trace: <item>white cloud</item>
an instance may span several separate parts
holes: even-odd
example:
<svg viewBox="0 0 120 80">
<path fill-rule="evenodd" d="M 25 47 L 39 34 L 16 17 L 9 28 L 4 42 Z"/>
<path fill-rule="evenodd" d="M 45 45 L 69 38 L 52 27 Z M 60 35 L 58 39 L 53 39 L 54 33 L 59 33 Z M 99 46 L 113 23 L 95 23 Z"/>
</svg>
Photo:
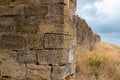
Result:
<svg viewBox="0 0 120 80">
<path fill-rule="evenodd" d="M 84 6 L 81 10 L 83 12 L 93 7 L 92 6 L 91 4 L 88 4 Z"/>
<path fill-rule="evenodd" d="M 102 0 L 101 2 L 100 0 L 95 0 L 95 2 L 94 3 L 88 3 L 83 5 L 79 3 L 79 1 L 78 1 L 78 9 L 77 9 L 77 14 L 79 14 L 82 17 L 84 18 L 85 17 L 89 18 L 90 17 L 90 19 L 93 17 L 93 18 L 96 18 L 97 17 L 99 19 L 100 18 L 100 19 L 103 18 L 107 20 L 109 19 L 118 19 L 119 17 L 118 16 L 120 16 L 120 10 L 119 9 L 120 9 L 120 0 Z M 93 14 L 93 16 L 91 17 L 91 16 L 87 15 L 89 13 L 91 12 L 89 10 L 93 10 L 93 8 L 96 9 L 96 14 Z M 86 11 L 89 11 L 87 14 Z M 94 17 L 95 15 L 96 17 Z"/>
<path fill-rule="evenodd" d="M 112 19 L 117 19 L 118 17 L 119 15 L 120 17 L 120 10 L 119 12 L 120 6 L 120 0 L 102 0 L 104 1 L 99 2 L 101 1 L 97 2 L 95 2 L 94 5 L 97 9 L 97 14 L 96 12 L 97 16 L 103 17 L 104 15 L 105 18 Z"/>
</svg>

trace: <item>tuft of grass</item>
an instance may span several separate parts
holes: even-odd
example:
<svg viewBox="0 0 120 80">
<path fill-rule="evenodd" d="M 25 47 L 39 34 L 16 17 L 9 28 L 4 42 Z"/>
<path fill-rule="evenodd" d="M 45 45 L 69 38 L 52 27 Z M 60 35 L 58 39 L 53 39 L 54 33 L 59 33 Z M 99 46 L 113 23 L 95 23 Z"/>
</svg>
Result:
<svg viewBox="0 0 120 80">
<path fill-rule="evenodd" d="M 89 66 L 94 67 L 99 67 L 104 61 L 98 56 L 94 56 L 96 57 L 91 57 L 87 59 L 86 59 L 85 63 Z"/>
</svg>

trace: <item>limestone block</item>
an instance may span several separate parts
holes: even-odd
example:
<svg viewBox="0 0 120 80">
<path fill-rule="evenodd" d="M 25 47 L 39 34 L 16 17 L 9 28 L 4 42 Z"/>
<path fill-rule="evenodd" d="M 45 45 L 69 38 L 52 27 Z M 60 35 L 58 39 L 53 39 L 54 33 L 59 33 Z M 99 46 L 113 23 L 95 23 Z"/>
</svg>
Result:
<svg viewBox="0 0 120 80">
<path fill-rule="evenodd" d="M 40 24 L 39 27 L 40 32 L 45 33 L 61 33 L 62 34 L 64 29 L 63 25 L 59 25 L 49 24 Z"/>
<path fill-rule="evenodd" d="M 52 4 L 50 7 L 50 15 L 63 15 L 64 11 L 64 5 L 58 4 Z"/>
<path fill-rule="evenodd" d="M 53 67 L 52 78 L 54 80 L 61 79 L 65 79 L 66 75 L 65 72 L 66 74 L 66 66 L 62 66 L 58 67 Z"/>
<path fill-rule="evenodd" d="M 27 74 L 27 79 L 32 80 L 51 80 L 51 67 L 49 66 L 38 65 L 32 64 L 27 64 L 27 72 L 26 76 Z"/>
<path fill-rule="evenodd" d="M 25 47 L 25 41 L 23 37 L 22 36 L 10 35 L 2 35 L 1 38 L 1 48 L 4 49 L 21 49 Z"/>
<path fill-rule="evenodd" d="M 62 16 L 48 16 L 44 17 L 37 17 L 36 20 L 38 22 L 41 24 L 64 24 L 64 17 Z"/>
<path fill-rule="evenodd" d="M 25 65 L 24 64 L 20 64 L 15 61 L 9 54 L 9 52 L 4 51 L 0 51 L 0 63 L 1 71 L 1 75 L 2 77 L 6 77 L 7 76 L 9 78 L 13 78 L 14 80 L 14 78 L 19 80 L 20 79 L 24 79 L 25 77 L 26 72 L 25 67 Z"/>
<path fill-rule="evenodd" d="M 14 25 L 15 23 L 15 21 L 13 17 L 0 17 L 0 25 Z"/>
<path fill-rule="evenodd" d="M 72 28 L 67 25 L 61 24 L 55 24 L 57 25 L 53 24 L 40 24 L 39 27 L 39 31 L 43 33 L 53 33 L 62 34 L 71 35 L 72 33 Z"/>
<path fill-rule="evenodd" d="M 0 16 L 4 16 L 8 15 L 13 16 L 20 15 L 33 16 L 42 16 L 42 17 L 47 15 L 48 13 L 48 7 L 46 6 L 35 6 L 27 4 L 26 5 L 24 4 L 19 4 L 21 5 L 11 6 L 13 7 L 9 6 L 0 6 Z"/>
<path fill-rule="evenodd" d="M 9 0 L 9 4 L 10 6 L 14 6 L 22 4 L 28 4 L 28 1 L 33 1 L 31 0 Z M 36 1 L 37 0 L 35 0 L 35 1 Z"/>
<path fill-rule="evenodd" d="M 73 39 L 75 38 L 70 36 L 59 34 L 45 34 L 44 39 L 45 37 L 45 48 L 48 49 L 59 49 L 68 48 L 66 49 L 70 48 L 75 47 L 76 42 L 77 41 Z"/>
<path fill-rule="evenodd" d="M 14 31 L 14 29 L 15 23 L 14 18 L 10 17 L 0 17 L 0 32 L 10 32 Z"/>
<path fill-rule="evenodd" d="M 25 14 L 23 15 L 32 16 L 42 16 L 42 17 L 47 15 L 48 13 L 48 7 L 46 6 L 32 6 L 28 5 L 28 6 L 24 8 L 24 12 Z"/>
<path fill-rule="evenodd" d="M 18 27 L 27 26 L 26 29 L 27 27 L 28 29 L 28 25 L 35 26 L 39 23 L 37 19 L 37 18 L 42 19 L 38 16 L 27 16 L 22 15 L 15 17 L 15 19 L 17 28 Z"/>
<path fill-rule="evenodd" d="M 37 53 L 38 59 L 38 63 L 41 64 L 47 64 L 58 65 L 62 65 L 68 63 L 68 52 L 65 50 L 38 50 Z"/>
<path fill-rule="evenodd" d="M 64 66 L 53 67 L 52 78 L 53 80 L 62 79 L 66 79 L 64 78 L 70 75 L 75 74 L 74 71 L 75 73 L 75 64 L 68 64 Z"/>
<path fill-rule="evenodd" d="M 36 52 L 33 50 L 27 50 L 26 52 L 24 51 L 19 51 L 17 52 L 18 56 L 17 57 L 17 61 L 21 63 L 37 63 Z"/>
<path fill-rule="evenodd" d="M 8 5 L 8 1 L 10 0 L 0 0 L 0 5 Z"/>
<path fill-rule="evenodd" d="M 16 5 L 24 3 L 28 3 L 26 2 L 31 0 L 0 0 L 0 5 L 11 5 L 15 4 L 13 5 L 17 4 Z"/>
<path fill-rule="evenodd" d="M 31 35 L 27 35 L 25 36 L 26 42 L 26 48 L 31 49 L 43 49 L 44 47 L 44 41 L 43 34 L 33 35 L 35 34 Z"/>
<path fill-rule="evenodd" d="M 11 78 L 1 78 L 1 80 L 17 80 L 19 79 Z"/>
<path fill-rule="evenodd" d="M 68 12 L 67 10 L 66 13 L 63 14 L 65 15 L 63 20 L 65 24 L 69 24 L 73 23 L 70 21 L 74 18 L 73 17 L 70 13 L 68 15 L 67 12 Z M 71 26 L 72 25 L 70 25 L 70 26 Z M 65 12 L 65 11 L 64 11 L 64 12 Z"/>
<path fill-rule="evenodd" d="M 65 35 L 61 35 L 51 34 L 45 34 L 45 48 L 56 48 L 54 49 L 59 48 L 63 48 L 64 36 Z"/>
<path fill-rule="evenodd" d="M 76 48 L 76 39 L 74 37 L 70 36 L 66 36 L 65 38 L 64 36 L 63 48 L 73 49 Z"/>
<path fill-rule="evenodd" d="M 25 4 L 34 4 L 34 5 L 42 3 L 51 3 L 49 4 L 54 3 L 62 3 L 67 4 L 68 2 L 68 0 L 13 0 L 12 2 L 12 0 L 8 3 L 12 5 Z"/>
<path fill-rule="evenodd" d="M 16 32 L 22 34 L 37 34 L 39 29 L 39 27 L 37 25 L 33 24 L 24 24 L 22 25 L 23 24 L 16 26 Z"/>
<path fill-rule="evenodd" d="M 12 16 L 23 15 L 24 14 L 24 10 L 23 12 L 25 6 L 27 5 L 18 5 L 16 6 L 11 7 L 9 6 L 0 6 L 0 16 Z"/>
<path fill-rule="evenodd" d="M 42 3 L 65 3 L 66 0 L 38 0 Z"/>
</svg>

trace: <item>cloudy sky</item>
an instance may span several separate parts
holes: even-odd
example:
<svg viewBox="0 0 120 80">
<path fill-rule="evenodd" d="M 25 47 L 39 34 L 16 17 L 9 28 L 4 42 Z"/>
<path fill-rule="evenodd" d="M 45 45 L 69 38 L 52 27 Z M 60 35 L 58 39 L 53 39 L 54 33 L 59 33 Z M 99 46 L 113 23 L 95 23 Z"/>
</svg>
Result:
<svg viewBox="0 0 120 80">
<path fill-rule="evenodd" d="M 77 14 L 81 17 L 85 19 L 90 27 L 92 28 L 94 32 L 98 33 L 101 37 L 101 39 L 103 42 L 107 42 L 119 45 L 120 47 L 120 0 L 77 0 L 77 10 L 76 14 Z"/>
</svg>

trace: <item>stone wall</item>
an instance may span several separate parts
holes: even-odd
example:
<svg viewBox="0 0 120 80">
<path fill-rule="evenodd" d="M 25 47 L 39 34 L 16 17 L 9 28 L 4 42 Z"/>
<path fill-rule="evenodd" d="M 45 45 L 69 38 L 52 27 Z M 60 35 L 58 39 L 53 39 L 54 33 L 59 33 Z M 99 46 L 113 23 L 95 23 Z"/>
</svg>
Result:
<svg viewBox="0 0 120 80">
<path fill-rule="evenodd" d="M 77 47 L 82 50 L 90 49 L 95 43 L 100 41 L 100 36 L 94 33 L 84 20 L 74 15 L 75 13 L 76 4 L 76 0 L 0 0 L 0 80 L 74 80 L 75 74 L 75 63 L 76 59 L 75 54 L 76 47 Z"/>
<path fill-rule="evenodd" d="M 92 30 L 88 25 L 85 20 L 80 18 L 81 17 L 75 16 L 74 17 L 74 26 L 75 24 L 77 31 L 76 29 L 77 34 L 76 32 L 77 40 L 77 48 L 81 50 L 87 50 L 91 49 L 94 45 L 95 43 L 100 42 L 100 36 L 93 32 Z"/>
<path fill-rule="evenodd" d="M 0 80 L 74 80 L 75 70 L 75 50 L 76 44 L 75 29 L 73 25 L 73 16 L 75 12 L 76 2 L 76 0 L 0 0 L 0 52 Z"/>
</svg>

